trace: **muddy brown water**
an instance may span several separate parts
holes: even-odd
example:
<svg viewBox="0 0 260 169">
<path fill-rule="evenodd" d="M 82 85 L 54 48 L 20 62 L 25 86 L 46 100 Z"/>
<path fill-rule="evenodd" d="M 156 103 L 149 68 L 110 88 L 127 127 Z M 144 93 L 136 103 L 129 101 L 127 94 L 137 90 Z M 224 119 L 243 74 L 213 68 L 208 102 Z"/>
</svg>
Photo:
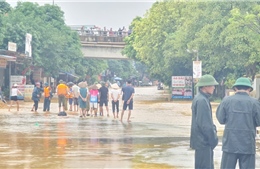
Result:
<svg viewBox="0 0 260 169">
<path fill-rule="evenodd" d="M 33 103 L 21 103 L 21 109 L 17 113 L 13 107 L 9 113 L 6 108 L 0 109 L 0 168 L 13 169 L 45 169 L 49 168 L 62 169 L 101 168 L 158 169 L 193 168 L 194 158 L 194 151 L 189 148 L 189 138 L 191 113 L 190 109 L 191 101 L 174 101 L 170 102 L 166 101 L 165 92 L 156 90 L 156 87 L 148 87 L 146 88 L 136 88 L 136 93 L 134 103 L 134 108 L 131 118 L 131 123 L 126 122 L 127 111 L 125 113 L 123 122 L 113 118 L 110 111 L 110 117 L 95 117 L 79 118 L 78 112 L 68 112 L 68 117 L 61 117 L 57 116 L 57 103 L 52 103 L 50 113 L 42 112 L 42 102 L 37 113 L 29 111 Z M 215 168 L 219 168 L 221 157 L 221 143 L 215 148 Z M 220 130 L 223 130 L 223 126 L 217 125 Z M 260 164 L 256 163 L 259 169 Z M 256 158 L 259 159 L 258 153 Z"/>
</svg>

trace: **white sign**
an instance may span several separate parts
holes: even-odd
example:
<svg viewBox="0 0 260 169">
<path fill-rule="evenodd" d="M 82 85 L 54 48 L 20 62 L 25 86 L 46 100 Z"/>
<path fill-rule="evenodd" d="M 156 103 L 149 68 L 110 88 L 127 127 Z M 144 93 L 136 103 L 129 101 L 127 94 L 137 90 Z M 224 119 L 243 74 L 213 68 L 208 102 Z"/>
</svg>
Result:
<svg viewBox="0 0 260 169">
<path fill-rule="evenodd" d="M 32 55 L 32 48 L 31 43 L 32 39 L 32 35 L 28 33 L 26 33 L 26 37 L 25 48 L 25 52 L 26 56 L 31 57 Z"/>
<path fill-rule="evenodd" d="M 16 52 L 17 48 L 17 44 L 12 42 L 8 42 L 8 50 L 11 51 Z"/>
<path fill-rule="evenodd" d="M 197 79 L 200 78 L 201 78 L 202 74 L 202 62 L 200 61 L 193 61 L 193 78 Z"/>
<path fill-rule="evenodd" d="M 185 76 L 172 76 L 172 87 L 185 87 Z"/>
<path fill-rule="evenodd" d="M 25 85 L 24 94 L 24 100 L 27 101 L 31 101 L 33 89 L 34 89 L 34 85 Z"/>
</svg>

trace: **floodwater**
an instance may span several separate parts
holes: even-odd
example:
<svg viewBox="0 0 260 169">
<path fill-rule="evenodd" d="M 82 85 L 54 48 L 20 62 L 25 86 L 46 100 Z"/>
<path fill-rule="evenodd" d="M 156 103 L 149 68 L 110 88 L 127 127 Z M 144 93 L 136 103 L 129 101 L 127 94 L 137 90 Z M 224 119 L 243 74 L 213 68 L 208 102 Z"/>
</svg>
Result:
<svg viewBox="0 0 260 169">
<path fill-rule="evenodd" d="M 0 168 L 13 169 L 36 169 L 40 168 L 45 169 L 50 168 L 61 169 L 102 168 L 157 169 L 193 168 L 194 151 L 189 149 L 190 117 L 190 102 L 167 102 L 162 91 L 157 91 L 155 87 L 137 88 L 134 102 L 134 109 L 132 113 L 131 123 L 126 122 L 127 111 L 125 113 L 123 122 L 113 118 L 110 111 L 110 117 L 95 117 L 79 118 L 78 113 L 72 112 L 68 112 L 68 116 L 64 117 L 57 116 L 57 103 L 52 103 L 50 113 L 42 112 L 42 104 L 40 104 L 38 114 L 30 111 L 32 103 L 22 103 L 20 112 L 16 112 L 14 107 L 9 113 L 6 109 L 1 109 L 0 118 Z M 221 143 L 215 148 L 215 168 L 218 168 L 221 160 Z M 219 124 L 218 126 L 219 130 L 223 129 Z M 260 168 L 260 164 L 258 162 L 256 167 Z M 258 153 L 256 158 L 259 159 Z"/>
</svg>

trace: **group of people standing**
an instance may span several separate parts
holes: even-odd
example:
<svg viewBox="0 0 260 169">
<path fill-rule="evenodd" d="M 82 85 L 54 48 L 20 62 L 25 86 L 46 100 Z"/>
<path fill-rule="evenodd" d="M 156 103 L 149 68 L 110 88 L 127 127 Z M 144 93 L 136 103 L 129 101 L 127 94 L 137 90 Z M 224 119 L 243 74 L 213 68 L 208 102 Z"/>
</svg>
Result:
<svg viewBox="0 0 260 169">
<path fill-rule="evenodd" d="M 222 142 L 222 152 L 221 169 L 235 169 L 238 161 L 239 168 L 244 169 L 255 169 L 255 160 L 256 146 L 255 142 L 256 132 L 256 127 L 260 126 L 260 103 L 257 99 L 253 98 L 249 95 L 253 88 L 250 80 L 246 77 L 242 77 L 237 79 L 233 87 L 235 94 L 231 96 L 225 97 L 219 105 L 216 112 L 216 117 L 220 124 L 226 125 L 225 126 Z M 195 169 L 214 169 L 213 150 L 218 144 L 217 129 L 212 120 L 212 110 L 209 98 L 213 93 L 216 85 L 218 84 L 213 76 L 209 75 L 203 75 L 195 87 L 199 87 L 199 92 L 194 99 L 192 103 L 192 121 L 191 126 L 190 147 L 195 149 Z"/>
<path fill-rule="evenodd" d="M 109 84 L 101 81 L 101 84 L 94 84 L 89 87 L 86 81 L 78 83 L 73 83 L 71 82 L 67 83 L 62 80 L 60 80 L 55 92 L 53 92 L 51 87 L 48 83 L 44 83 L 44 87 L 42 89 L 40 83 L 35 83 L 35 87 L 32 93 L 32 99 L 34 103 L 31 110 L 37 112 L 40 99 L 43 94 L 44 100 L 43 107 L 43 111 L 49 112 L 52 97 L 56 92 L 58 98 L 58 102 L 59 112 L 64 112 L 68 110 L 68 103 L 69 105 L 69 111 L 80 112 L 80 117 L 93 116 L 97 116 L 99 111 L 99 116 L 104 116 L 104 112 L 106 109 L 107 117 L 109 117 L 109 110 L 108 103 L 111 98 L 112 110 L 114 118 L 118 118 L 122 121 L 123 119 L 124 111 L 128 108 L 129 111 L 127 121 L 130 122 L 131 110 L 133 110 L 133 98 L 135 91 L 131 84 L 131 80 L 127 80 L 127 85 L 120 90 L 119 86 L 115 83 L 110 86 L 111 90 L 109 92 Z M 17 96 L 22 94 L 18 89 L 15 83 L 12 88 L 11 95 L 11 103 L 9 107 L 9 111 L 12 106 L 13 102 L 17 102 L 17 111 L 19 111 L 19 104 Z M 121 97 L 123 101 L 123 109 L 120 117 L 119 116 L 119 103 Z M 103 108 L 105 105 L 105 109 Z"/>
</svg>

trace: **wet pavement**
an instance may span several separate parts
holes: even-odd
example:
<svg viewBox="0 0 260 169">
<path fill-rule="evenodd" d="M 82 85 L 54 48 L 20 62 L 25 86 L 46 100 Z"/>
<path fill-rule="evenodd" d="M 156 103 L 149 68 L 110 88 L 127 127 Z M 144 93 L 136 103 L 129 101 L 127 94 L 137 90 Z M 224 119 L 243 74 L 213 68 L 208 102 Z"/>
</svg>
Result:
<svg viewBox="0 0 260 169">
<path fill-rule="evenodd" d="M 158 91 L 155 86 L 145 88 L 136 88 L 136 94 L 134 98 L 134 109 L 132 113 L 131 123 L 126 122 L 127 111 L 125 113 L 123 122 L 113 118 L 110 110 L 110 117 L 93 117 L 79 118 L 79 114 L 74 112 L 68 112 L 68 116 L 64 117 L 57 116 L 58 111 L 57 107 L 57 103 L 52 103 L 50 113 L 42 112 L 42 102 L 37 113 L 29 111 L 33 103 L 22 103 L 20 112 L 16 112 L 14 107 L 9 113 L 6 109 L 0 109 L 0 168 L 13 169 L 51 168 L 60 169 L 101 168 L 121 168 L 137 169 L 142 168 L 153 169 L 158 168 L 162 169 L 189 168 L 193 168 L 194 159 L 194 151 L 189 149 L 190 119 L 191 121 L 190 101 L 174 101 L 170 102 L 166 101 L 167 95 L 162 91 Z M 215 168 L 219 168 L 221 157 L 221 140 L 215 151 Z M 218 128 L 219 136 L 222 136 L 223 128 L 214 117 L 214 121 Z M 257 161 L 256 167 L 260 169 L 260 158 L 258 149 L 256 157 Z M 217 106 L 213 104 L 213 110 Z"/>
</svg>

